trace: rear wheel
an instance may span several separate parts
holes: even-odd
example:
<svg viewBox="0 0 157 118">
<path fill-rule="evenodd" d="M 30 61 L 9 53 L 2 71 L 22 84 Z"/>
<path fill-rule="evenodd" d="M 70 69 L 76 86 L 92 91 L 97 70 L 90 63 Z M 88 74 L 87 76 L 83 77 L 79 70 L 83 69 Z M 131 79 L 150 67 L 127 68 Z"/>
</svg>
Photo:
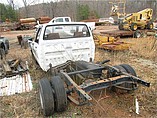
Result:
<svg viewBox="0 0 157 118">
<path fill-rule="evenodd" d="M 134 76 L 138 76 L 137 75 L 135 71 L 130 65 L 126 64 L 122 64 L 119 66 L 122 66 L 127 72 L 128 73 Z"/>
<path fill-rule="evenodd" d="M 122 66 L 127 72 L 127 73 L 136 77 L 137 75 L 135 71 L 130 65 L 126 64 L 122 64 L 119 66 Z M 129 88 L 133 89 L 137 88 L 137 84 L 135 83 L 127 83 L 127 88 Z"/>
<path fill-rule="evenodd" d="M 142 37 L 142 33 L 138 30 L 137 29 L 134 33 L 134 37 L 137 38 L 141 38 Z"/>
<path fill-rule="evenodd" d="M 150 21 L 147 25 L 147 29 L 153 29 L 153 23 L 151 22 Z"/>
<path fill-rule="evenodd" d="M 134 83 L 129 83 L 125 82 L 125 83 L 112 87 L 112 90 L 116 92 L 125 93 L 126 91 L 130 91 L 137 87 L 138 86 Z M 136 72 L 134 70 L 130 65 L 124 64 L 120 64 L 122 65 L 113 66 L 122 72 L 125 72 L 130 74 L 134 76 L 136 76 Z M 121 74 L 116 71 L 115 71 L 112 69 L 108 71 L 107 75 L 110 75 L 107 77 L 115 77 L 121 75 Z"/>
<path fill-rule="evenodd" d="M 52 90 L 50 83 L 48 79 L 41 79 L 39 82 L 39 91 L 40 99 L 41 107 L 43 111 L 43 114 L 46 116 L 51 116 L 54 112 L 54 98 Z"/>
<path fill-rule="evenodd" d="M 131 26 L 131 30 L 136 31 L 137 29 L 138 28 L 136 23 L 132 23 Z"/>
<path fill-rule="evenodd" d="M 54 91 L 55 101 L 55 107 L 56 111 L 57 111 L 61 112 L 66 110 L 67 106 L 67 97 L 66 90 L 65 89 L 63 80 L 58 76 L 54 76 L 53 78 L 52 76 L 51 83 L 52 87 Z"/>
</svg>

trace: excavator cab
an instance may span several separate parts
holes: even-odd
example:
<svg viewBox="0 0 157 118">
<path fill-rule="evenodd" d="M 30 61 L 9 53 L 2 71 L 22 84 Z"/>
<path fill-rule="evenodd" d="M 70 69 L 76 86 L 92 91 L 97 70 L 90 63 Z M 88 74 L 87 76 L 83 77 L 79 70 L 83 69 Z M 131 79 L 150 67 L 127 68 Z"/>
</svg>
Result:
<svg viewBox="0 0 157 118">
<path fill-rule="evenodd" d="M 134 31 L 138 29 L 138 28 L 143 29 L 153 29 L 153 22 L 151 21 L 152 19 L 153 10 L 149 8 L 148 8 L 146 9 L 145 9 L 136 13 L 128 14 L 130 15 L 125 16 L 121 23 L 119 25 L 119 29 L 122 30 L 132 30 Z"/>
</svg>

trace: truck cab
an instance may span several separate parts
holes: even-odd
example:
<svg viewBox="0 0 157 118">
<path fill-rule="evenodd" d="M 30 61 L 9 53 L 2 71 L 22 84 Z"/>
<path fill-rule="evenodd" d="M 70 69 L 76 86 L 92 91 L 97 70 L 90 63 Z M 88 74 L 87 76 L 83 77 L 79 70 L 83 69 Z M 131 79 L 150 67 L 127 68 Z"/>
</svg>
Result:
<svg viewBox="0 0 157 118">
<path fill-rule="evenodd" d="M 72 22 L 71 18 L 69 17 L 55 17 L 48 23 L 52 24 L 50 23 L 57 23 L 68 22 Z M 87 26 L 92 30 L 96 29 L 95 28 L 95 22 L 86 22 Z"/>
<path fill-rule="evenodd" d="M 64 22 L 71 22 L 71 18 L 69 17 L 54 17 L 49 23 Z"/>
<path fill-rule="evenodd" d="M 49 70 L 51 63 L 52 67 L 54 67 L 63 63 L 64 63 L 69 60 L 75 61 L 80 60 L 86 61 L 88 62 L 92 60 L 93 62 L 94 58 L 95 50 L 95 46 L 92 33 L 88 26 L 84 23 L 78 22 L 70 22 L 66 23 L 51 23 L 40 25 L 37 30 L 35 38 L 32 42 L 30 42 L 31 51 L 37 62 L 42 69 L 42 70 L 46 71 Z"/>
</svg>

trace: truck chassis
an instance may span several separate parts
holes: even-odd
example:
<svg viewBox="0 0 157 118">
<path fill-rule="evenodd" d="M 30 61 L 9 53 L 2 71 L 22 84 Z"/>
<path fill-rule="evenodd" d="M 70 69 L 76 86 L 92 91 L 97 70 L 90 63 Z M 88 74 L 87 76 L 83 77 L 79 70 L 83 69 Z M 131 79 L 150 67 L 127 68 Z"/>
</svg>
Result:
<svg viewBox="0 0 157 118">
<path fill-rule="evenodd" d="M 41 105 L 43 112 L 44 116 L 49 116 L 53 114 L 55 110 L 56 111 L 62 111 L 66 110 L 67 104 L 67 98 L 68 98 L 73 102 L 78 105 L 82 105 L 88 103 L 92 98 L 89 93 L 92 91 L 107 88 L 117 88 L 121 89 L 125 91 L 131 91 L 137 89 L 137 84 L 140 84 L 149 87 L 150 83 L 144 81 L 137 77 L 136 73 L 132 67 L 130 65 L 124 64 L 119 65 L 115 66 L 111 66 L 106 64 L 109 60 L 106 60 L 97 64 L 91 63 L 93 62 L 79 61 L 75 61 L 75 62 L 70 60 L 65 63 L 58 66 L 54 67 L 50 64 L 50 67 L 49 72 L 51 72 L 51 79 L 44 78 L 39 81 L 39 92 Z"/>
</svg>

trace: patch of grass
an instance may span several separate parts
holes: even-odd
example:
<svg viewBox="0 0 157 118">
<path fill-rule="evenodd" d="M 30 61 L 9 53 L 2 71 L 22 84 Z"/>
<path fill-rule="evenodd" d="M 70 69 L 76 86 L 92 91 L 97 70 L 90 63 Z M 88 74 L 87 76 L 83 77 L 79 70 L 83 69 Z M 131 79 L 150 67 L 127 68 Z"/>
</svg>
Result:
<svg viewBox="0 0 157 118">
<path fill-rule="evenodd" d="M 102 99 L 99 103 L 106 110 L 106 114 L 95 101 L 91 101 L 92 105 L 77 106 L 70 102 L 68 103 L 68 107 L 66 111 L 59 113 L 55 113 L 52 117 L 97 117 L 127 117 L 135 115 L 133 101 L 135 96 L 137 96 L 139 101 L 140 107 L 140 112 L 142 117 L 157 116 L 157 92 L 156 94 L 157 86 L 156 76 L 155 72 L 148 67 L 136 62 L 134 59 L 139 58 L 144 58 L 153 61 L 157 62 L 157 48 L 155 43 L 153 49 L 151 49 L 154 40 L 152 36 L 147 38 L 129 39 L 129 41 L 133 44 L 129 51 L 106 51 L 102 49 L 96 49 L 95 57 L 95 61 L 101 61 L 109 59 L 111 60 L 108 64 L 112 65 L 116 65 L 120 64 L 125 63 L 129 64 L 134 67 L 139 77 L 143 78 L 146 81 L 151 81 L 151 88 L 140 87 L 135 93 L 129 94 L 118 94 L 108 91 L 107 95 L 110 97 Z M 12 59 L 19 58 L 24 61 L 28 61 L 30 69 L 29 71 L 31 75 L 34 89 L 30 92 L 11 96 L 0 97 L 0 105 L 2 109 L 0 109 L 1 114 L 5 117 L 45 117 L 39 112 L 40 108 L 40 103 L 38 95 L 38 81 L 42 78 L 46 76 L 47 78 L 47 74 L 40 69 L 37 69 L 33 62 L 31 58 L 30 49 L 21 49 L 17 42 L 12 45 L 8 55 L 7 54 L 7 59 Z M 100 95 L 97 90 L 93 96 L 98 101 Z M 105 93 L 102 94 L 105 96 Z"/>
<path fill-rule="evenodd" d="M 152 60 L 157 61 L 157 39 L 156 39 L 153 37 L 149 37 L 145 38 L 141 38 L 133 39 L 131 40 L 133 44 L 131 47 L 131 49 L 133 52 L 135 54 L 140 57 L 140 56 L 145 58 L 148 59 Z"/>
</svg>

